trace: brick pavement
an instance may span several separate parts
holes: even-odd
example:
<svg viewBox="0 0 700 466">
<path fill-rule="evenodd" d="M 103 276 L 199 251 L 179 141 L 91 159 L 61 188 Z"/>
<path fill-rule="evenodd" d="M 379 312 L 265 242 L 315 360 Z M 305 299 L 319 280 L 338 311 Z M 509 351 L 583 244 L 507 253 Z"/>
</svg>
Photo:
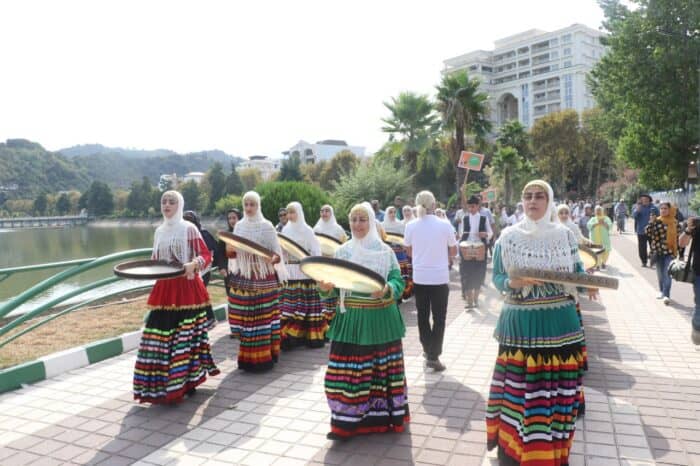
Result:
<svg viewBox="0 0 700 466">
<path fill-rule="evenodd" d="M 462 310 L 454 274 L 443 360 L 449 369 L 440 375 L 423 369 L 413 302 L 401 306 L 408 328 L 404 342 L 412 422 L 405 433 L 368 436 L 337 444 L 325 439 L 330 417 L 322 388 L 327 349 L 284 352 L 277 367 L 268 374 L 248 374 L 235 370 L 236 342 L 228 338 L 223 324 L 212 332 L 215 358 L 223 374 L 208 380 L 193 398 L 176 407 L 152 407 L 133 403 L 130 390 L 134 356 L 133 352 L 0 396 L 0 462 L 3 466 L 57 464 L 151 465 L 156 464 L 210 465 L 235 464 L 285 464 L 401 465 L 408 464 L 496 465 L 494 455 L 485 451 L 484 412 L 490 377 L 497 347 L 491 336 L 499 311 L 499 297 L 491 286 L 485 293 L 483 310 L 468 314 Z M 631 235 L 613 238 L 620 252 L 611 254 L 611 273 L 621 278 L 620 291 L 603 291 L 600 304 L 582 300 L 591 367 L 585 378 L 587 414 L 578 424 L 571 461 L 572 466 L 672 464 L 700 466 L 700 352 L 689 342 L 688 302 L 668 308 L 654 298 L 655 290 L 645 279 L 627 250 L 635 238 Z"/>
</svg>

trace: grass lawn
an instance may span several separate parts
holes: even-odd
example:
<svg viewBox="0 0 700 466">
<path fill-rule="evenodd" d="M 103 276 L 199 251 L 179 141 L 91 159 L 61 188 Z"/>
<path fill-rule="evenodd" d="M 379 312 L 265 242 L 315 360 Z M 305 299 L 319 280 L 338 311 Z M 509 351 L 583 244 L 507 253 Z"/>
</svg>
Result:
<svg viewBox="0 0 700 466">
<path fill-rule="evenodd" d="M 79 310 L 58 318 L 20 337 L 0 349 L 0 369 L 31 361 L 46 355 L 103 339 L 115 337 L 127 332 L 138 330 L 143 326 L 143 318 L 147 311 L 146 302 L 148 293 L 128 300 L 109 302 L 96 307 Z M 225 289 L 213 285 L 213 281 L 208 288 L 212 304 L 216 306 L 226 301 Z M 46 317 L 43 316 L 26 322 L 6 336 L 9 336 Z"/>
</svg>

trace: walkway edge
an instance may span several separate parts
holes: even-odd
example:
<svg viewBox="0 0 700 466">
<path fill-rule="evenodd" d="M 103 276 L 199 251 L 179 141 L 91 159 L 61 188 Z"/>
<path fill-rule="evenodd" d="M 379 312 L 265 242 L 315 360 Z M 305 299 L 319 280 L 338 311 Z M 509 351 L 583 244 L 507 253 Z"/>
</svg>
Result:
<svg viewBox="0 0 700 466">
<path fill-rule="evenodd" d="M 119 336 L 94 342 L 81 346 L 57 352 L 26 363 L 0 370 L 0 394 L 20 388 L 27 385 L 42 381 L 49 378 L 105 360 L 136 349 L 140 341 L 142 329 L 136 331 L 125 333 Z M 214 308 L 214 313 L 218 322 L 227 320 L 225 303 Z"/>
</svg>

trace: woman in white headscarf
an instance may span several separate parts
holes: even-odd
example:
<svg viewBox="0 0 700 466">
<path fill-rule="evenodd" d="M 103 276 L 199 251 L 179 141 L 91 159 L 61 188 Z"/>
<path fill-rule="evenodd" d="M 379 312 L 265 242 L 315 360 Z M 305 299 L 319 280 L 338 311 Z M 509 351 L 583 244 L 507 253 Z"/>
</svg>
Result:
<svg viewBox="0 0 700 466">
<path fill-rule="evenodd" d="M 301 272 L 298 260 L 294 260 L 284 253 L 286 265 L 289 277 L 282 290 L 280 297 L 282 350 L 304 345 L 313 348 L 324 347 L 325 335 L 328 326 L 316 285 L 314 281 Z M 312 256 L 321 256 L 320 244 L 311 227 L 306 223 L 302 205 L 298 202 L 291 202 L 287 207 L 288 221 L 281 233 L 296 242 Z"/>
<path fill-rule="evenodd" d="M 409 205 L 405 205 L 402 209 L 403 218 L 402 222 L 404 223 L 404 227 L 407 224 L 411 221 L 415 219 L 414 210 L 413 211 L 414 208 Z"/>
<path fill-rule="evenodd" d="M 567 464 L 583 394 L 584 355 L 582 349 L 584 337 L 575 306 L 574 291 L 562 285 L 535 280 L 510 278 L 509 271 L 518 268 L 526 268 L 585 274 L 579 258 L 577 240 L 569 229 L 554 220 L 553 192 L 549 184 L 541 180 L 533 180 L 526 185 L 522 193 L 524 219 L 503 231 L 495 247 L 493 261 L 493 284 L 506 296 L 494 334 L 500 345 L 492 380 L 486 416 L 488 450 L 498 447 L 498 455 L 502 464 L 545 464 L 553 466 Z M 598 293 L 589 290 L 589 297 L 595 299 Z"/>
<path fill-rule="evenodd" d="M 165 191 L 161 199 L 161 210 L 164 220 L 155 233 L 152 259 L 184 264 L 185 276 L 163 280 L 157 280 L 150 294 L 147 302 L 150 312 L 144 327 L 135 365 L 133 385 L 135 401 L 157 404 L 170 404 L 180 402 L 184 396 L 193 394 L 197 386 L 206 380 L 207 373 L 214 376 L 219 373 L 212 358 L 207 330 L 207 311 L 212 311 L 208 293 L 198 272 L 206 268 L 212 262 L 211 254 L 196 226 L 183 220 L 184 198 L 176 191 Z"/>
<path fill-rule="evenodd" d="M 345 231 L 337 222 L 334 213 L 333 207 L 327 204 L 321 207 L 319 219 L 312 230 L 316 233 L 321 233 L 332 237 L 343 243 L 348 239 Z"/>
<path fill-rule="evenodd" d="M 402 244 L 390 242 L 390 246 L 394 252 L 399 263 L 401 274 L 405 284 L 404 292 L 400 298 L 407 301 L 413 294 L 413 286 L 411 260 Z M 397 212 L 395 207 L 391 206 L 386 209 L 385 214 L 385 219 L 382 223 L 382 227 L 387 234 L 399 234 L 403 236 L 406 224 L 403 221 L 397 220 L 396 215 Z"/>
<path fill-rule="evenodd" d="M 287 279 L 286 269 L 280 259 L 282 253 L 275 228 L 272 223 L 263 217 L 259 195 L 252 190 L 243 195 L 244 217 L 234 226 L 234 234 L 252 241 L 274 252 L 274 256 L 270 260 L 242 251 L 237 251 L 236 258 L 229 281 L 229 305 L 235 308 L 237 314 L 241 316 L 240 344 L 238 356 L 238 368 L 246 371 L 259 372 L 271 369 L 278 360 L 280 349 L 280 321 L 279 298 L 280 284 Z"/>
<path fill-rule="evenodd" d="M 365 202 L 352 207 L 349 217 L 353 237 L 336 251 L 337 258 L 351 261 L 369 268 L 385 278 L 387 283 L 384 289 L 370 295 L 346 292 L 334 288 L 333 283 L 319 282 L 322 295 L 340 296 L 337 313 L 328 332 L 331 343 L 329 362 L 325 378 L 325 390 L 331 413 L 331 430 L 327 437 L 331 439 L 340 439 L 362 434 L 394 431 L 402 432 L 409 419 L 402 344 L 401 340 L 405 334 L 405 325 L 395 301 L 403 292 L 404 285 L 396 258 L 391 249 L 381 240 L 377 231 L 373 209 L 369 203 Z"/>
</svg>

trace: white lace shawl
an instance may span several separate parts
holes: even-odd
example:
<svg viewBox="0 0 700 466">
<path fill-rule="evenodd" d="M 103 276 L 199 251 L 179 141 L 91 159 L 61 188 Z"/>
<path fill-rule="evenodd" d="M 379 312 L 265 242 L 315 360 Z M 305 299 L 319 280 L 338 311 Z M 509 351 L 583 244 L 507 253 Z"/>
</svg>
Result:
<svg viewBox="0 0 700 466">
<path fill-rule="evenodd" d="M 331 212 L 331 218 L 327 221 L 320 217 L 313 229 L 314 232 L 321 233 L 331 236 L 335 238 L 339 241 L 343 241 L 346 236 L 344 229 L 338 224 L 335 216 L 333 207 L 329 205 L 325 205 L 321 208 L 329 208 Z"/>
<path fill-rule="evenodd" d="M 400 269 L 396 256 L 390 247 L 383 242 L 380 238 L 376 226 L 376 222 L 373 210 L 371 206 L 368 202 L 363 202 L 361 205 L 366 212 L 369 219 L 369 230 L 366 236 L 361 239 L 354 237 L 336 250 L 335 257 L 356 263 L 368 268 L 376 272 L 387 280 L 389 273 L 393 269 Z M 340 290 L 340 311 L 345 313 L 344 298 L 346 294 L 345 290 Z"/>
<path fill-rule="evenodd" d="M 252 191 L 245 194 L 243 199 L 254 199 L 257 203 L 257 210 L 251 217 L 244 213 L 244 218 L 237 222 L 234 229 L 234 234 L 253 241 L 270 250 L 282 257 L 282 251 L 278 241 L 277 232 L 271 222 L 265 219 L 261 212 L 259 195 Z M 244 252 L 238 251 L 236 257 L 233 273 L 240 272 L 246 279 L 250 279 L 254 275 L 259 278 L 265 277 L 276 272 L 279 282 L 287 281 L 287 272 L 283 262 L 273 265 L 267 263 L 259 256 Z"/>
<path fill-rule="evenodd" d="M 198 258 L 200 262 L 200 268 L 204 268 L 204 261 L 199 255 L 199 241 L 202 237 L 196 226 L 189 222 L 183 220 L 184 200 L 181 194 L 175 191 L 170 191 L 166 194 L 176 197 L 178 201 L 176 213 L 170 218 L 164 217 L 164 222 L 155 230 L 152 258 L 156 260 L 161 260 L 183 264 L 187 263 Z"/>
<path fill-rule="evenodd" d="M 396 212 L 396 207 L 390 207 L 386 209 L 384 221 L 381 224 L 383 228 L 386 233 L 396 233 L 403 234 L 405 230 L 405 225 L 402 221 L 395 219 L 390 221 L 388 213 L 392 208 Z"/>
<path fill-rule="evenodd" d="M 302 206 L 299 202 L 293 202 L 288 205 L 288 211 L 291 207 L 297 214 L 297 220 L 292 222 L 291 217 L 281 232 L 296 242 L 309 252 L 311 256 L 321 256 L 320 244 L 313 231 L 310 226 L 306 224 Z M 303 280 L 310 278 L 302 273 L 298 264 L 287 264 L 289 279 L 296 280 Z M 285 252 L 285 258 L 288 256 Z"/>
</svg>

